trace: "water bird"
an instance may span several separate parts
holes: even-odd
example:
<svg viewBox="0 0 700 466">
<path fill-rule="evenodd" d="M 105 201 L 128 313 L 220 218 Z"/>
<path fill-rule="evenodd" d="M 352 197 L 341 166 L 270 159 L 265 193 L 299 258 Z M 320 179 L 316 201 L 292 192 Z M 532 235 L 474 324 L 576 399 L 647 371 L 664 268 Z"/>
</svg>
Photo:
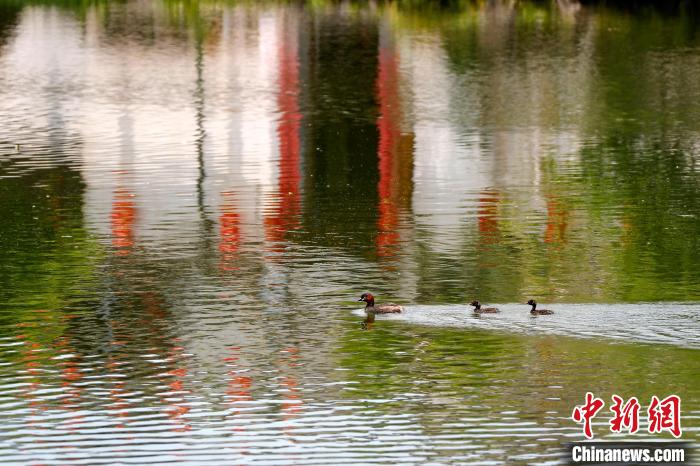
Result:
<svg viewBox="0 0 700 466">
<path fill-rule="evenodd" d="M 534 315 L 550 315 L 554 313 L 554 311 L 547 309 L 536 309 L 537 303 L 535 300 L 530 299 L 526 304 L 532 306 L 530 313 Z"/>
<path fill-rule="evenodd" d="M 397 313 L 401 313 L 403 310 L 402 306 L 391 303 L 385 304 L 375 305 L 374 296 L 370 293 L 363 293 L 358 301 L 362 301 L 366 302 L 365 312 L 369 314 L 382 314 Z"/>
<path fill-rule="evenodd" d="M 474 306 L 474 310 L 472 310 L 476 313 L 496 313 L 500 312 L 498 308 L 492 307 L 488 307 L 482 308 L 481 303 L 477 300 L 475 300 L 470 303 L 471 306 Z"/>
</svg>

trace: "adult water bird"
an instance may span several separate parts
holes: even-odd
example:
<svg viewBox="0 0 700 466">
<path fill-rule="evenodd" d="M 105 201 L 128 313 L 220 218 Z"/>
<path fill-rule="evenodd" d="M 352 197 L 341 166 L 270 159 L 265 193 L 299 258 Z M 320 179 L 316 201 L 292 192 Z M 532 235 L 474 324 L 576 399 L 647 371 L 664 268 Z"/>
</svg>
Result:
<svg viewBox="0 0 700 466">
<path fill-rule="evenodd" d="M 363 293 L 358 301 L 362 301 L 366 302 L 365 313 L 380 314 L 401 313 L 403 310 L 402 306 L 395 304 L 391 303 L 385 304 L 375 305 L 375 301 L 374 296 L 370 293 Z"/>
</svg>

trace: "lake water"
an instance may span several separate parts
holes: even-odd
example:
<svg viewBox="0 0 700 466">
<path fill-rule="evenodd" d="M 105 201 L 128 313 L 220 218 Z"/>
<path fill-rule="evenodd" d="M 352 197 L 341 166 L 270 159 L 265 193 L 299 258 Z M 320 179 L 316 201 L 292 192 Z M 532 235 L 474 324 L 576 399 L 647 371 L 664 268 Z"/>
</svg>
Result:
<svg viewBox="0 0 700 466">
<path fill-rule="evenodd" d="M 582 428 L 569 418 L 588 390 L 607 402 L 593 426 L 597 439 L 670 439 L 670 434 L 647 434 L 645 413 L 651 397 L 681 396 L 683 440 L 700 440 L 700 21 L 694 15 L 584 7 L 568 2 L 451 4 L 444 7 L 342 2 L 279 3 L 152 1 L 0 1 L 0 456 L 2 464 L 553 464 L 561 461 L 564 442 L 583 439 Z M 610 395 L 640 398 L 643 430 L 634 436 L 609 433 Z M 364 326 L 359 297 L 365 291 L 407 306 L 406 312 Z M 501 314 L 475 316 L 466 304 L 474 299 L 501 307 Z M 533 297 L 556 314 L 532 318 L 524 302 Z"/>
</svg>

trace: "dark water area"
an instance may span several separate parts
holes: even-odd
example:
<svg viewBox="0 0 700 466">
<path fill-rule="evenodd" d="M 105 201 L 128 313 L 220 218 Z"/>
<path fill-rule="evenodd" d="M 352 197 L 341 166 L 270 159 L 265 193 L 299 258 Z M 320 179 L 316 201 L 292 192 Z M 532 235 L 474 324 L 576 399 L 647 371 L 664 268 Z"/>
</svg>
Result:
<svg viewBox="0 0 700 466">
<path fill-rule="evenodd" d="M 0 459 L 1 464 L 558 464 L 566 442 L 583 439 L 582 429 L 569 418 L 589 390 L 610 403 L 611 394 L 639 398 L 644 413 L 651 397 L 681 396 L 683 439 L 697 443 L 700 429 L 700 43 L 696 18 L 690 9 L 623 8 L 618 5 L 536 2 L 433 5 L 313 2 L 307 4 L 155 1 L 95 2 L 0 0 Z M 368 289 L 381 301 L 407 305 L 405 314 L 379 318 L 367 329 L 357 298 Z M 597 439 L 670 439 L 670 434 L 647 434 L 645 415 L 637 435 L 612 435 L 608 405 L 593 423 Z M 500 306 L 501 314 L 476 317 L 466 304 L 474 299 Z M 556 314 L 532 318 L 524 302 L 533 297 Z"/>
</svg>

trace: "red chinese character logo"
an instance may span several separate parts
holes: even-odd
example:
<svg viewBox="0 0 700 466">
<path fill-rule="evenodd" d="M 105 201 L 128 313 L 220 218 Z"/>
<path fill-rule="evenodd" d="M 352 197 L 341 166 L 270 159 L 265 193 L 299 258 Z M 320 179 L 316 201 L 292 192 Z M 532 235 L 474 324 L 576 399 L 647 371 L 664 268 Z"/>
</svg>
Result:
<svg viewBox="0 0 700 466">
<path fill-rule="evenodd" d="M 593 435 L 591 425 L 591 421 L 604 405 L 604 403 L 602 399 L 594 397 L 593 393 L 587 392 L 586 397 L 586 403 L 582 406 L 576 406 L 573 411 L 572 418 L 575 422 L 584 424 L 584 435 L 589 439 L 593 438 Z"/>
<path fill-rule="evenodd" d="M 659 433 L 665 430 L 669 431 L 675 438 L 679 438 L 682 433 L 680 421 L 680 412 L 681 398 L 675 395 L 671 395 L 660 401 L 656 396 L 652 396 L 651 403 L 647 411 L 649 424 L 648 429 L 648 433 Z"/>
<path fill-rule="evenodd" d="M 633 434 L 637 432 L 639 427 L 639 417 L 640 405 L 637 398 L 635 397 L 630 398 L 623 406 L 623 399 L 617 395 L 612 395 L 613 405 L 610 409 L 614 413 L 614 417 L 609 421 L 611 432 L 620 433 L 623 427 L 628 429 L 629 434 Z"/>
</svg>

